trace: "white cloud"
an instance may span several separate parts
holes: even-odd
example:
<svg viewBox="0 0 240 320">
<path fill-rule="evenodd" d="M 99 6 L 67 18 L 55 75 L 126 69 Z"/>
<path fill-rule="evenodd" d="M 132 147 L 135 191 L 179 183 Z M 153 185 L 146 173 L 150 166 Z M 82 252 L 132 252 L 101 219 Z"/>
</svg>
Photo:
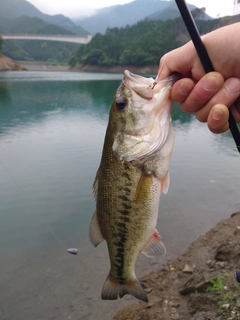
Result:
<svg viewBox="0 0 240 320">
<path fill-rule="evenodd" d="M 128 3 L 134 1 L 132 0 L 77 0 L 26 0 L 36 6 L 40 10 L 45 13 L 52 14 L 58 14 L 60 13 L 70 17 L 71 18 L 77 17 L 85 15 L 90 15 L 94 13 L 97 8 L 116 5 L 117 4 L 123 4 Z M 207 0 L 187 0 L 187 2 L 195 5 L 200 8 L 205 7 L 207 14 L 215 18 L 219 15 L 220 16 L 232 15 L 234 6 L 233 5 L 233 0 L 223 0 L 219 1 Z"/>
<path fill-rule="evenodd" d="M 131 2 L 133 0 L 103 0 L 99 1 L 89 0 L 67 0 L 69 1 L 63 0 L 26 0 L 31 3 L 42 12 L 52 15 L 57 14 L 63 14 L 71 18 L 89 15 L 93 14 L 96 10 L 98 8 L 115 5 L 116 4 L 122 4 Z"/>
<path fill-rule="evenodd" d="M 205 7 L 206 9 L 207 14 L 215 18 L 219 15 L 219 16 L 223 16 L 232 15 L 234 6 L 233 5 L 233 0 L 223 0 L 219 1 L 203 0 L 188 0 L 188 2 L 200 8 Z"/>
</svg>

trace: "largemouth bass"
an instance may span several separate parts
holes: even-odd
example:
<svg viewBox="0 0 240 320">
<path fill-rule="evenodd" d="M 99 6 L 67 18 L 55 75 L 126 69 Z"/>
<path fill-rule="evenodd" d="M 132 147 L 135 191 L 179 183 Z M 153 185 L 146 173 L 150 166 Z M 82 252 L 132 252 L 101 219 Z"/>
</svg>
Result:
<svg viewBox="0 0 240 320">
<path fill-rule="evenodd" d="M 115 95 L 110 112 L 109 121 L 106 133 L 100 166 L 97 172 L 93 187 L 96 200 L 96 209 L 91 222 L 89 236 L 94 247 L 106 239 L 110 259 L 111 267 L 110 271 L 102 290 L 101 298 L 113 300 L 128 294 L 147 302 L 148 298 L 146 293 L 138 279 L 136 278 L 134 268 L 137 257 L 140 252 L 149 257 L 154 257 L 165 253 L 166 249 L 156 228 L 158 213 L 160 194 L 168 192 L 169 182 L 169 165 L 174 143 L 174 134 L 171 122 L 171 108 L 170 91 L 174 80 L 174 76 L 158 83 L 151 78 L 145 78 L 125 71 L 123 80 Z"/>
</svg>

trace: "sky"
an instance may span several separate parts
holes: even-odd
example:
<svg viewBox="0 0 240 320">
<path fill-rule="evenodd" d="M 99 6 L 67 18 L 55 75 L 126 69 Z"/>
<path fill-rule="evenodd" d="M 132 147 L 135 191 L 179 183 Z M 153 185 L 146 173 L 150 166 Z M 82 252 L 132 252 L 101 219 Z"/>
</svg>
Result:
<svg viewBox="0 0 240 320">
<path fill-rule="evenodd" d="M 66 0 L 27 0 L 40 10 L 45 13 L 53 15 L 54 14 L 63 14 L 70 18 L 74 18 L 82 16 L 88 16 L 94 13 L 98 8 L 116 5 L 119 4 L 124 4 L 134 1 L 132 0 Z M 206 9 L 206 13 L 214 18 L 233 14 L 233 4 L 234 0 L 222 0 L 218 1 L 208 0 L 187 0 L 187 3 L 191 3 L 200 8 L 205 7 Z"/>
</svg>

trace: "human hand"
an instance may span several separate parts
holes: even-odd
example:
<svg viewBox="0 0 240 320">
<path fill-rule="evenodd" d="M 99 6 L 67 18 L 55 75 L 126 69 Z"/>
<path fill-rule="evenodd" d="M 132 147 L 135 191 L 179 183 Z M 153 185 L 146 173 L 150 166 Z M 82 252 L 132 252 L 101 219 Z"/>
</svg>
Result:
<svg viewBox="0 0 240 320">
<path fill-rule="evenodd" d="M 228 108 L 230 108 L 236 122 L 240 122 L 240 102 L 238 98 L 240 95 L 240 79 L 235 77 L 229 78 L 225 81 L 222 75 L 217 72 L 212 72 L 203 76 L 196 84 L 192 79 L 186 78 L 181 79 L 174 84 L 171 93 L 171 99 L 180 103 L 182 110 L 188 113 L 195 113 L 197 119 L 201 122 L 207 122 L 210 131 L 214 133 L 221 133 L 227 131 L 229 127 L 228 119 L 229 117 L 229 112 Z"/>
<path fill-rule="evenodd" d="M 240 56 L 238 53 L 240 42 L 238 35 L 240 31 L 240 22 L 214 31 L 202 37 L 202 39 L 215 69 L 219 72 L 213 72 L 206 75 L 192 42 L 190 42 L 183 46 L 166 54 L 161 60 L 159 71 L 156 81 L 160 81 L 168 76 L 173 72 L 177 72 L 181 74 L 182 78 L 174 84 L 171 94 L 172 99 L 180 103 L 183 110 L 188 113 L 195 112 L 199 121 L 207 122 L 210 130 L 216 133 L 225 132 L 228 128 L 228 118 L 229 114 L 228 109 L 230 107 L 236 122 L 240 122 L 240 107 L 238 102 L 238 98 L 240 93 Z"/>
</svg>

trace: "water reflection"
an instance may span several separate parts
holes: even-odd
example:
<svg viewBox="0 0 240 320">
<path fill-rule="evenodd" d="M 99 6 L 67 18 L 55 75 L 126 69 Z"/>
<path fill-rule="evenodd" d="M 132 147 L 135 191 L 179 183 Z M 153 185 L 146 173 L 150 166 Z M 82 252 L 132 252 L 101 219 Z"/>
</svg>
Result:
<svg viewBox="0 0 240 320">
<path fill-rule="evenodd" d="M 78 82 L 74 81 L 58 82 L 53 81 L 48 83 L 39 81 L 37 82 L 15 82 L 8 85 L 1 83 L 4 98 L 0 99 L 1 121 L 1 125 L 0 132 L 2 133 L 8 128 L 14 127 L 18 124 L 25 125 L 28 123 L 37 122 L 45 118 L 52 112 L 65 112 L 76 110 L 88 114 L 94 114 L 102 119 L 107 117 L 114 93 L 120 82 L 119 80 L 110 80 L 108 81 L 94 81 Z"/>
<path fill-rule="evenodd" d="M 136 302 L 130 297 L 116 302 L 100 301 L 100 291 L 109 269 L 109 265 L 105 244 L 100 245 L 96 250 L 88 241 L 88 226 L 95 208 L 92 192 L 92 185 L 99 163 L 108 115 L 114 93 L 121 80 L 121 76 L 97 75 L 94 81 L 94 75 L 80 75 L 64 73 L 8 73 L 7 80 L 0 77 L 1 94 L 7 98 L 0 100 L 0 204 L 0 271 L 0 319 L 67 319 L 111 319 L 115 311 L 129 302 Z M 173 125 L 177 136 L 171 166 L 171 182 L 169 193 L 161 198 L 158 227 L 166 245 L 168 253 L 163 259 L 149 260 L 139 256 L 136 273 L 140 275 L 160 266 L 162 262 L 184 251 L 191 242 L 218 222 L 240 208 L 240 204 L 238 191 L 240 186 L 239 157 L 230 134 L 213 135 L 206 129 L 206 125 L 197 122 L 194 117 L 183 113 L 178 105 L 173 105 Z M 65 250 L 69 247 L 79 247 L 78 257 L 71 257 Z"/>
<path fill-rule="evenodd" d="M 8 86 L 7 82 L 3 81 L 1 82 L 0 83 L 0 101 L 5 105 L 6 105 L 10 102 L 11 98 L 9 93 Z"/>
<path fill-rule="evenodd" d="M 15 127 L 17 123 L 26 125 L 26 123 L 31 122 L 38 121 L 44 118 L 54 112 L 66 112 L 69 110 L 76 110 L 88 114 L 92 114 L 95 118 L 105 119 L 107 118 L 114 94 L 117 88 L 120 84 L 122 80 L 109 80 L 107 81 L 83 81 L 79 82 L 73 81 L 49 81 L 48 83 L 40 81 L 36 82 L 16 82 L 9 84 L 1 82 L 2 93 L 3 99 L 0 99 L 1 121 L 1 126 L 0 130 L 4 130 L 7 128 Z M 183 113 L 177 104 L 175 104 L 172 113 L 173 122 L 175 126 L 191 123 L 193 116 Z"/>
</svg>

